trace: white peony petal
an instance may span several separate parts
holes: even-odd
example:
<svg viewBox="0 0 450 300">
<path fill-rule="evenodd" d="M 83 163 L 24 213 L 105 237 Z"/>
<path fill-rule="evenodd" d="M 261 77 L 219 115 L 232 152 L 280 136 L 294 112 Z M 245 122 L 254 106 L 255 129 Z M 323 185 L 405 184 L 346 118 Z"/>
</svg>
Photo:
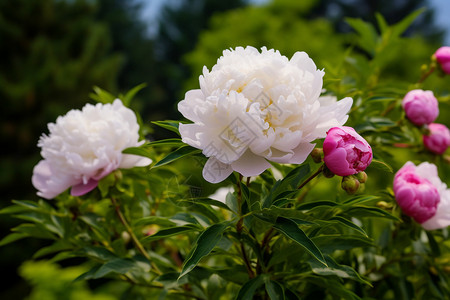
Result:
<svg viewBox="0 0 450 300">
<path fill-rule="evenodd" d="M 231 164 L 233 170 L 247 177 L 254 176 L 261 174 L 265 170 L 271 167 L 270 163 L 266 161 L 263 157 L 255 155 L 250 151 L 246 151 L 239 159 Z"/>
<path fill-rule="evenodd" d="M 216 183 L 220 182 L 224 180 L 231 174 L 233 170 L 232 171 L 231 165 L 223 163 L 213 157 L 210 157 L 206 163 L 203 169 L 202 174 L 205 180 L 211 183 Z"/>
<path fill-rule="evenodd" d="M 299 164 L 304 162 L 315 146 L 315 144 L 301 142 L 294 150 L 294 154 L 289 163 L 295 164 Z"/>
</svg>

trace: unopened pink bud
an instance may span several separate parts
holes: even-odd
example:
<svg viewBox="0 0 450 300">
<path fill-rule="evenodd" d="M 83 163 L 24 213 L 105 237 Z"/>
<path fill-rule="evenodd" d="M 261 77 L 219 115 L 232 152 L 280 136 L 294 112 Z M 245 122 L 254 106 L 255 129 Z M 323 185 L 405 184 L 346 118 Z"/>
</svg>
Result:
<svg viewBox="0 0 450 300">
<path fill-rule="evenodd" d="M 446 46 L 443 46 L 436 51 L 434 55 L 435 56 L 437 61 L 440 65 L 444 73 L 449 74 L 450 74 L 450 47 Z"/>
<path fill-rule="evenodd" d="M 324 160 L 325 164 L 330 171 L 337 175 L 342 176 L 352 175 L 365 170 L 372 160 L 372 149 L 365 139 L 358 134 L 353 128 L 345 126 L 334 127 L 329 130 L 323 144 L 324 156 Z"/>
<path fill-rule="evenodd" d="M 423 136 L 423 142 L 426 148 L 432 152 L 440 155 L 444 153 L 450 145 L 450 130 L 445 125 L 436 123 L 431 123 L 428 127 L 430 133 Z"/>
<path fill-rule="evenodd" d="M 408 92 L 403 99 L 402 104 L 404 111 L 405 109 L 406 116 L 412 123 L 419 126 L 432 123 L 437 117 L 439 113 L 438 102 L 434 95 L 432 91 L 427 91 L 416 89 Z"/>
</svg>

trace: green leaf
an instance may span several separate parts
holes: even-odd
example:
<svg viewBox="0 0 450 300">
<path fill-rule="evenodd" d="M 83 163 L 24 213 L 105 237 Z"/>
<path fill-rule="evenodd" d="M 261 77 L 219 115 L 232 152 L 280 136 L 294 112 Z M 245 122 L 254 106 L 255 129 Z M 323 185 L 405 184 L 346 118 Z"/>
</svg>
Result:
<svg viewBox="0 0 450 300">
<path fill-rule="evenodd" d="M 136 268 L 136 262 L 130 259 L 117 258 L 107 262 L 98 269 L 93 276 L 93 279 L 97 279 L 109 274 L 112 273 L 124 274 L 130 271 L 135 268 Z"/>
<path fill-rule="evenodd" d="M 353 206 L 348 208 L 348 209 L 344 212 L 350 216 L 359 217 L 381 217 L 389 219 L 396 221 L 400 221 L 398 220 L 400 219 L 393 215 L 382 209 L 376 207 L 362 206 Z"/>
<path fill-rule="evenodd" d="M 204 231 L 200 235 L 194 245 L 194 247 L 188 255 L 182 266 L 182 270 L 179 277 L 180 278 L 187 274 L 199 263 L 201 259 L 209 254 L 220 240 L 221 239 L 226 228 L 229 226 L 229 222 L 223 223 L 215 224 L 209 227 Z"/>
<path fill-rule="evenodd" d="M 90 98 L 98 102 L 106 104 L 108 103 L 112 103 L 116 98 L 115 96 L 97 86 L 95 86 L 93 87 L 94 93 L 90 93 Z"/>
<path fill-rule="evenodd" d="M 193 231 L 200 231 L 201 227 L 196 225 L 188 224 L 185 225 L 176 227 L 175 227 L 164 229 L 163 229 L 152 235 L 146 237 L 142 239 L 143 243 L 145 241 L 151 241 L 156 240 L 167 237 Z"/>
<path fill-rule="evenodd" d="M 257 289 L 259 288 L 263 285 L 264 281 L 262 276 L 257 276 L 244 284 L 239 291 L 238 296 L 237 294 L 236 300 L 250 300 L 254 299 L 254 295 Z"/>
<path fill-rule="evenodd" d="M 183 143 L 181 139 L 177 138 L 170 138 L 172 139 L 167 139 L 155 141 L 149 142 L 151 143 L 146 144 L 146 146 L 154 146 L 152 147 L 159 146 L 177 146 L 179 147 L 185 145 L 185 143 Z"/>
<path fill-rule="evenodd" d="M 127 148 L 122 151 L 123 154 L 130 154 L 144 157 L 151 158 L 153 156 L 151 152 L 143 146 L 139 147 L 131 147 Z"/>
<path fill-rule="evenodd" d="M 330 254 L 337 250 L 349 250 L 354 248 L 365 247 L 375 247 L 372 239 L 368 238 L 358 235 L 359 236 L 351 235 L 344 235 L 341 234 L 337 235 L 323 235 L 312 237 L 311 240 L 320 248 L 322 252 Z"/>
<path fill-rule="evenodd" d="M 274 227 L 288 237 L 300 245 L 316 259 L 323 264 L 327 265 L 325 260 L 320 250 L 314 243 L 299 227 L 294 221 L 283 217 L 279 217 L 276 221 Z"/>
<path fill-rule="evenodd" d="M 231 211 L 231 209 L 224 203 L 220 201 L 213 199 L 204 197 L 202 198 L 194 198 L 182 200 L 181 199 L 178 203 L 182 202 L 186 202 L 192 204 L 204 204 L 214 206 L 225 209 Z"/>
<path fill-rule="evenodd" d="M 345 18 L 346 22 L 359 34 L 358 45 L 368 53 L 373 55 L 377 44 L 378 39 L 378 35 L 373 25 L 360 19 L 352 18 Z"/>
<path fill-rule="evenodd" d="M 331 257 L 327 255 L 325 256 L 328 266 L 329 267 L 324 267 L 324 266 L 316 263 L 316 261 L 309 261 L 311 268 L 313 273 L 323 276 L 337 276 L 341 278 L 346 278 L 354 280 L 367 285 L 372 286 L 368 281 L 362 278 L 358 272 L 349 266 L 339 264 Z"/>
<path fill-rule="evenodd" d="M 339 204 L 335 202 L 326 200 L 321 200 L 319 201 L 315 201 L 308 203 L 303 204 L 297 207 L 297 210 L 310 210 L 317 207 L 322 206 L 328 206 L 332 207 L 340 205 Z"/>
<path fill-rule="evenodd" d="M 59 240 L 49 246 L 41 248 L 35 253 L 34 253 L 33 257 L 34 259 L 39 258 L 46 255 L 57 252 L 60 252 L 73 249 L 72 245 L 64 240 Z"/>
<path fill-rule="evenodd" d="M 3 238 L 0 242 L 0 246 L 3 246 L 18 240 L 28 237 L 30 237 L 30 235 L 26 233 L 11 233 Z"/>
<path fill-rule="evenodd" d="M 393 169 L 391 166 L 384 162 L 380 160 L 373 159 L 369 167 L 378 169 L 386 172 L 393 173 Z"/>
<path fill-rule="evenodd" d="M 388 25 L 386 21 L 382 15 L 380 13 L 376 12 L 375 14 L 377 22 L 379 28 L 381 33 L 384 34 L 388 28 Z"/>
<path fill-rule="evenodd" d="M 181 158 L 192 154 L 201 153 L 201 150 L 190 146 L 183 146 L 171 153 L 166 156 L 154 165 L 154 167 L 159 167 L 172 162 Z"/>
<path fill-rule="evenodd" d="M 392 26 L 392 31 L 394 36 L 398 37 L 402 35 L 415 20 L 416 18 L 426 10 L 424 7 L 413 12 L 404 18 L 399 22 Z"/>
<path fill-rule="evenodd" d="M 92 247 L 88 246 L 90 247 L 85 247 L 76 252 L 75 255 L 80 256 L 86 257 L 90 257 L 101 261 L 108 261 L 117 258 L 117 256 L 103 247 Z"/>
<path fill-rule="evenodd" d="M 180 135 L 179 130 L 179 126 L 180 122 L 178 121 L 171 120 L 167 120 L 165 121 L 153 121 L 152 123 L 158 126 L 174 132 Z"/>
<path fill-rule="evenodd" d="M 124 105 L 128 107 L 129 106 L 131 101 L 139 91 L 146 87 L 147 85 L 145 82 L 134 87 L 130 90 L 124 95 L 120 95 L 119 97 L 122 101 Z"/>
<path fill-rule="evenodd" d="M 332 221 L 336 221 L 345 226 L 352 229 L 357 231 L 367 237 L 368 237 L 367 233 L 360 227 L 354 223 L 340 216 L 335 216 L 330 219 Z"/>
<path fill-rule="evenodd" d="M 284 290 L 281 284 L 275 281 L 271 280 L 266 280 L 265 283 L 265 287 L 266 291 L 269 296 L 270 300 L 284 300 L 285 298 L 284 294 Z"/>
<path fill-rule="evenodd" d="M 153 216 L 148 216 L 150 217 L 145 217 L 137 220 L 134 224 L 136 226 L 151 225 L 156 224 L 154 225 L 165 226 L 172 226 L 176 225 L 176 223 L 168 219 L 163 217 Z"/>
<path fill-rule="evenodd" d="M 14 214 L 26 211 L 27 209 L 21 206 L 17 205 L 12 205 L 7 207 L 6 207 L 0 210 L 0 214 Z"/>
</svg>

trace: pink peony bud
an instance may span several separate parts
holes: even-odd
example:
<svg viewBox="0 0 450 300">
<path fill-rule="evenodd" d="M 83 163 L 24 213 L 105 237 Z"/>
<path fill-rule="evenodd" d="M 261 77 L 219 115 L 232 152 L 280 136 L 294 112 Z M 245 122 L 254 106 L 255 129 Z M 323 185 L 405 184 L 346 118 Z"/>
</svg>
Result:
<svg viewBox="0 0 450 300">
<path fill-rule="evenodd" d="M 408 92 L 403 99 L 402 104 L 404 110 L 408 119 L 414 124 L 419 126 L 432 123 L 437 117 L 439 113 L 438 102 L 434 95 L 432 91 L 424 91 L 419 89 L 415 89 Z"/>
<path fill-rule="evenodd" d="M 444 124 L 433 123 L 428 126 L 430 133 L 431 134 L 423 136 L 423 142 L 426 148 L 432 152 L 439 155 L 444 153 L 450 145 L 450 130 Z"/>
<path fill-rule="evenodd" d="M 449 74 L 450 74 L 450 47 L 446 46 L 439 48 L 434 54 L 444 73 Z"/>
<path fill-rule="evenodd" d="M 408 162 L 397 172 L 394 178 L 394 183 L 393 185 L 395 197 L 398 204 L 406 215 L 410 216 L 415 219 L 418 223 L 422 223 L 433 217 L 436 213 L 438 205 L 440 201 L 440 196 L 438 190 L 430 181 L 416 173 L 416 167 L 413 163 Z"/>
<path fill-rule="evenodd" d="M 329 130 L 323 144 L 324 158 L 324 163 L 331 172 L 340 176 L 345 176 L 352 175 L 365 170 L 372 160 L 372 149 L 365 139 L 358 134 L 353 128 L 345 126 L 334 127 Z"/>
</svg>

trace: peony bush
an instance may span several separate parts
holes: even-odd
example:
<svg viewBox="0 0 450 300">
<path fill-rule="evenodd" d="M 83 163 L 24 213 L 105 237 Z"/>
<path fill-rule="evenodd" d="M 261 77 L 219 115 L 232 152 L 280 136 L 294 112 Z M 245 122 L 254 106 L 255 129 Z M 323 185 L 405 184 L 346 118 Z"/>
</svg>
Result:
<svg viewBox="0 0 450 300">
<path fill-rule="evenodd" d="M 289 58 L 275 49 L 246 46 L 225 49 L 211 70 L 204 66 L 197 89 L 188 90 L 177 106 L 184 120 L 155 121 L 151 124 L 167 133 L 167 139 L 154 140 L 141 129 L 146 123 L 132 109 L 132 97 L 141 86 L 117 98 L 98 88 L 94 97 L 99 103 L 70 111 L 50 125 L 38 142 L 42 158 L 30 175 L 39 199 L 17 201 L 0 212 L 17 217 L 22 222 L 0 241 L 2 246 L 23 238 L 38 238 L 49 240 L 32 258 L 53 272 L 75 263 L 80 265 L 75 282 L 88 281 L 104 286 L 101 291 L 110 291 L 109 296 L 124 299 L 419 299 L 426 297 L 445 299 L 450 297 L 449 276 L 450 272 L 448 230 L 450 223 L 450 191 L 447 187 L 449 133 L 445 117 L 439 115 L 450 91 L 430 90 L 427 82 L 449 78 L 433 76 L 437 62 L 442 63 L 441 52 L 430 53 L 430 60 L 416 82 L 390 87 L 381 74 L 386 68 L 382 59 L 413 19 L 409 17 L 399 24 L 388 26 L 379 15 L 381 35 L 374 37 L 375 29 L 363 21 L 350 23 L 360 35 L 354 40 L 356 49 L 337 67 L 317 68 L 313 58 L 300 49 Z"/>
</svg>

